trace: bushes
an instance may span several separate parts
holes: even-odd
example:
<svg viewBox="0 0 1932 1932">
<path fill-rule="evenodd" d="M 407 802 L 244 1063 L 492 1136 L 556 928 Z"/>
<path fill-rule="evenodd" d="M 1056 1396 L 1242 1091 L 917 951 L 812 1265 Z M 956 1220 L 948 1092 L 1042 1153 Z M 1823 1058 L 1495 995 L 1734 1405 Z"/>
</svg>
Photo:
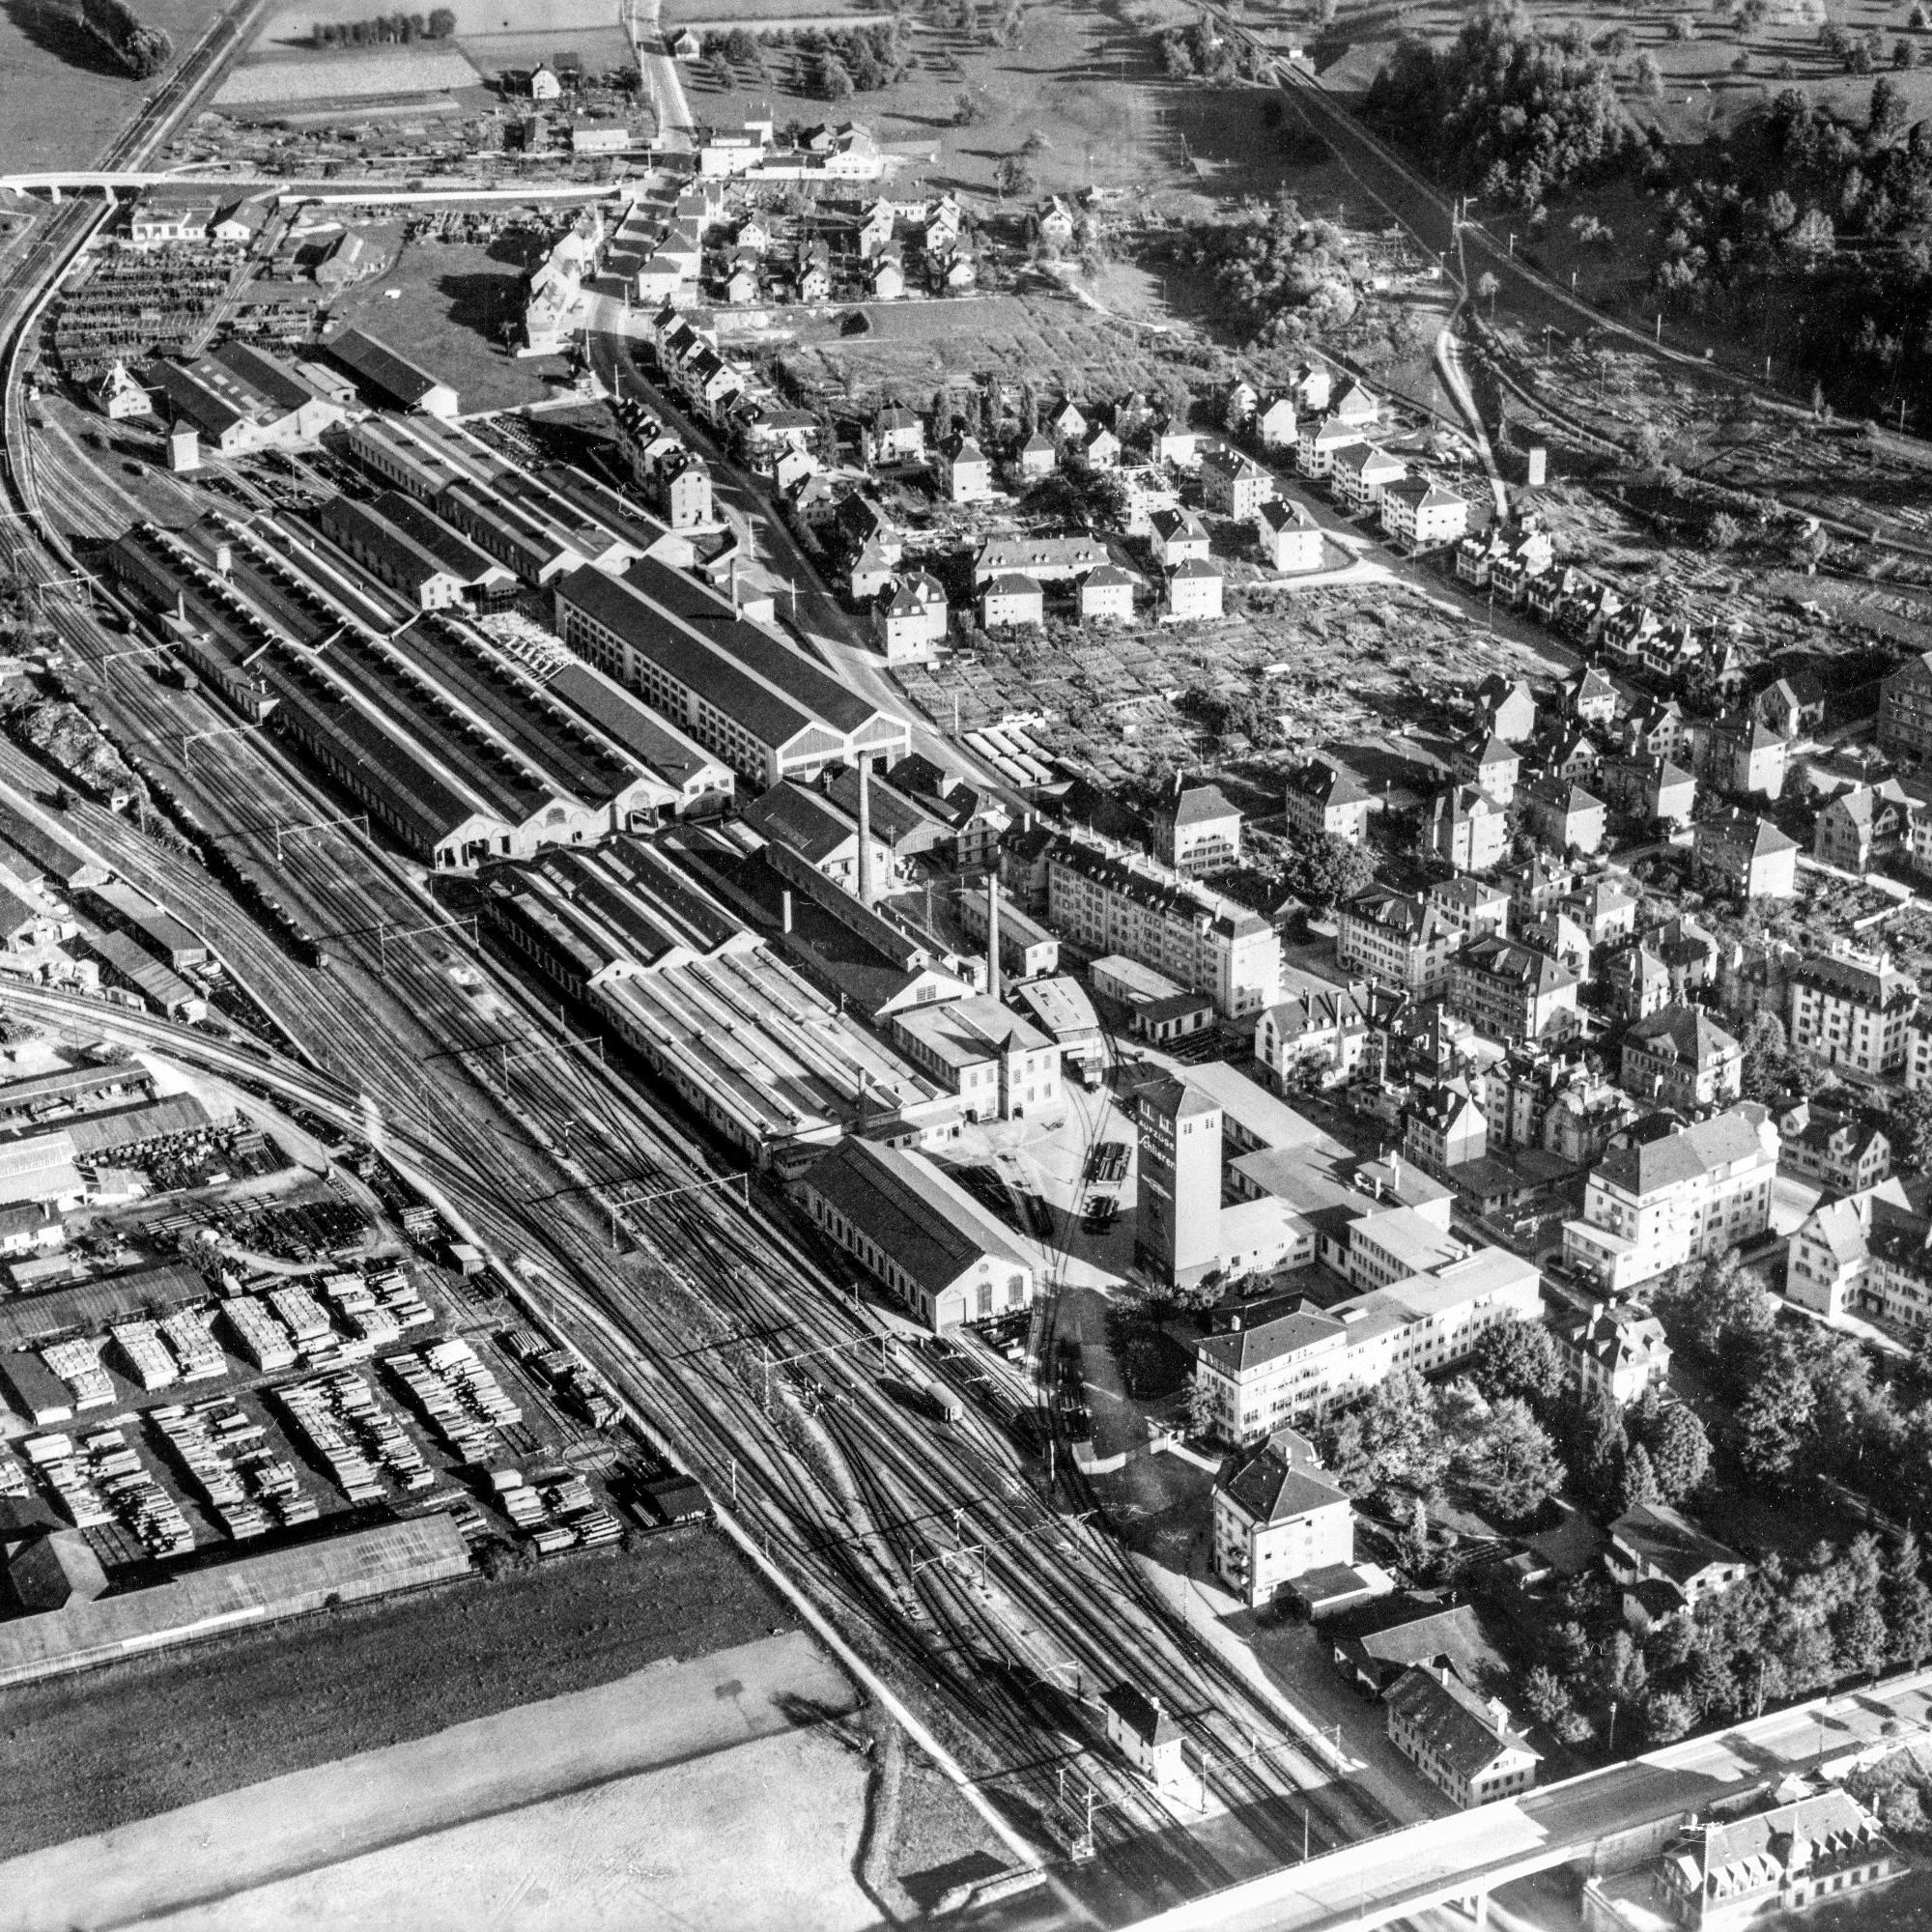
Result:
<svg viewBox="0 0 1932 1932">
<path fill-rule="evenodd" d="M 1253 203 L 1235 220 L 1201 224 L 1182 231 L 1179 248 L 1189 267 L 1206 267 L 1221 298 L 1243 329 L 1275 338 L 1345 326 L 1354 315 L 1359 301 L 1341 233 L 1327 222 L 1303 220 L 1297 204 L 1284 195 L 1265 211 Z"/>
</svg>

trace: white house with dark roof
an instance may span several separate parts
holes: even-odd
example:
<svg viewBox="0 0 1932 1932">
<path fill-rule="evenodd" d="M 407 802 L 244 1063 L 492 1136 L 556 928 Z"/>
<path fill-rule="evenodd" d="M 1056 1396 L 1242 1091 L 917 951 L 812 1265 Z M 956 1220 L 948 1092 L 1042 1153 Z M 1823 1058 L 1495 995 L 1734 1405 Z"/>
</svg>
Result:
<svg viewBox="0 0 1932 1932">
<path fill-rule="evenodd" d="M 1018 573 L 1007 573 L 995 577 L 983 586 L 980 603 L 981 628 L 989 631 L 1002 627 L 1029 626 L 1038 628 L 1044 624 L 1043 591 L 1038 582 L 1031 576 Z"/>
<path fill-rule="evenodd" d="M 1291 1429 L 1273 1434 L 1259 1451 L 1225 1465 L 1212 1493 L 1212 1562 L 1217 1575 L 1253 1608 L 1266 1604 L 1303 1574 L 1353 1562 L 1353 1518 L 1349 1496 L 1322 1474 L 1311 1444 Z"/>
<path fill-rule="evenodd" d="M 1174 1788 L 1183 1776 L 1182 1736 L 1173 1718 L 1164 1710 L 1159 1696 L 1145 1693 L 1130 1684 L 1118 1684 L 1101 1695 L 1107 1740 L 1160 1791 Z"/>
<path fill-rule="evenodd" d="M 1739 1041 L 1700 1007 L 1673 1003 L 1635 1022 L 1626 1035 L 1622 1051 L 1621 1084 L 1633 1096 L 1686 1113 L 1737 1099 L 1741 1089 L 1743 1050 Z"/>
<path fill-rule="evenodd" d="M 1380 809 L 1380 801 L 1347 769 L 1318 756 L 1289 774 L 1285 790 L 1286 816 L 1290 829 L 1305 838 L 1330 836 L 1355 845 L 1363 842 L 1370 813 Z"/>
<path fill-rule="evenodd" d="M 1272 569 L 1283 574 L 1321 570 L 1326 558 L 1322 529 L 1306 506 L 1297 500 L 1272 498 L 1261 504 L 1256 514 L 1258 539 L 1263 554 Z"/>
<path fill-rule="evenodd" d="M 1166 606 L 1162 621 L 1174 622 L 1217 620 L 1223 615 L 1224 577 L 1219 568 L 1210 561 L 1191 557 L 1174 567 L 1167 577 Z"/>
<path fill-rule="evenodd" d="M 1079 613 L 1082 621 L 1108 620 L 1130 622 L 1134 615 L 1137 577 L 1122 567 L 1110 563 L 1098 566 L 1080 581 L 1077 591 Z"/>
<path fill-rule="evenodd" d="M 1204 497 L 1209 507 L 1235 520 L 1252 520 L 1262 504 L 1276 493 L 1273 476 L 1238 450 L 1224 449 L 1204 459 L 1200 469 Z"/>
<path fill-rule="evenodd" d="M 1512 1728 L 1511 1713 L 1499 1699 L 1481 1697 L 1446 1666 L 1413 1665 L 1385 1694 L 1387 1737 L 1458 1809 L 1469 1809 L 1526 1792 L 1535 1785 L 1540 1754 L 1529 1745 L 1526 1734 Z"/>
<path fill-rule="evenodd" d="M 1751 1566 L 1739 1552 L 1707 1534 L 1677 1510 L 1661 1502 L 1638 1505 L 1611 1523 L 1605 1567 L 1626 1594 L 1626 1616 L 1643 1627 L 1694 1607 L 1703 1598 L 1725 1591 L 1747 1577 Z"/>
<path fill-rule="evenodd" d="M 1672 1353 L 1660 1320 L 1640 1303 L 1596 1303 L 1554 1321 L 1550 1329 L 1574 1395 L 1585 1406 L 1602 1394 L 1621 1407 L 1638 1401 L 1651 1386 L 1665 1387 Z"/>
<path fill-rule="evenodd" d="M 926 571 L 915 571 L 899 575 L 879 591 L 875 611 L 880 638 L 888 664 L 914 661 L 929 656 L 933 648 L 944 642 L 947 633 L 949 609 L 944 586 Z"/>
<path fill-rule="evenodd" d="M 1469 502 L 1458 492 L 1432 478 L 1406 476 L 1386 484 L 1381 493 L 1378 511 L 1384 531 L 1418 552 L 1460 541 L 1467 531 Z"/>
<path fill-rule="evenodd" d="M 1238 865 L 1241 856 L 1242 813 L 1213 783 L 1188 785 L 1177 778 L 1151 815 L 1155 858 L 1186 878 L 1208 876 Z"/>
<path fill-rule="evenodd" d="M 797 1189 L 813 1223 L 858 1260 L 935 1331 L 1027 1306 L 1035 1293 L 1036 1268 L 1005 1229 L 939 1167 L 918 1153 L 849 1135 L 806 1173 Z"/>
<path fill-rule="evenodd" d="M 1171 568 L 1188 559 L 1208 560 L 1211 549 L 1208 529 L 1192 511 L 1178 507 L 1154 511 L 1150 520 L 1150 553 L 1153 561 L 1163 568 Z"/>
</svg>

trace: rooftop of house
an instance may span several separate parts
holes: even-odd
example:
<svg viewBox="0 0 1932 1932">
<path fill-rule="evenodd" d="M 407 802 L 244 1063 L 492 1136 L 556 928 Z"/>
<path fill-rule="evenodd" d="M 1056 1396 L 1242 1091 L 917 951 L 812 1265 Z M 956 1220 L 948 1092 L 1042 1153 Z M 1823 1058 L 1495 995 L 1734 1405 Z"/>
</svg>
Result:
<svg viewBox="0 0 1932 1932">
<path fill-rule="evenodd" d="M 1465 1780 L 1481 1774 L 1504 1751 L 1539 1758 L 1524 1733 L 1512 1730 L 1510 1713 L 1500 1699 L 1485 1699 L 1464 1684 L 1451 1666 L 1419 1664 L 1410 1668 L 1388 1691 L 1386 1701 L 1392 1712 L 1420 1735 L 1436 1759 Z"/>
<path fill-rule="evenodd" d="M 1610 1523 L 1612 1539 L 1638 1558 L 1644 1566 L 1681 1586 L 1715 1567 L 1744 1567 L 1745 1559 L 1735 1550 L 1712 1537 L 1673 1508 L 1661 1502 L 1638 1505 Z"/>
</svg>

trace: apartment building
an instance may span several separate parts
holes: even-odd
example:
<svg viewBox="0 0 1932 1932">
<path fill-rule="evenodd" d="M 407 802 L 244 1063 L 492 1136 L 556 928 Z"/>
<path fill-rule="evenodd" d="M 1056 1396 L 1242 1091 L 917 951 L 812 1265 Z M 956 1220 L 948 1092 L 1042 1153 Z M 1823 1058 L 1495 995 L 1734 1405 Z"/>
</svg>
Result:
<svg viewBox="0 0 1932 1932">
<path fill-rule="evenodd" d="M 1463 942 L 1463 935 L 1434 904 L 1385 889 L 1373 889 L 1339 909 L 1337 964 L 1346 972 L 1427 997 L 1440 994 L 1448 984 L 1450 960 Z"/>
<path fill-rule="evenodd" d="M 1380 808 L 1380 802 L 1349 772 L 1319 757 L 1289 774 L 1285 793 L 1286 817 L 1290 830 L 1305 838 L 1328 836 L 1358 845 L 1364 841 L 1369 815 Z"/>
<path fill-rule="evenodd" d="M 1524 1733 L 1512 1729 L 1511 1712 L 1498 1698 L 1485 1698 L 1463 1682 L 1450 1662 L 1412 1665 L 1385 1694 L 1385 1719 L 1388 1738 L 1458 1809 L 1469 1809 L 1522 1794 L 1534 1787 L 1540 1756 Z"/>
<path fill-rule="evenodd" d="M 1589 1174 L 1582 1217 L 1564 1222 L 1565 1264 L 1613 1293 L 1620 1293 L 1685 1262 L 1722 1252 L 1764 1232 L 1769 1225 L 1771 1187 L 1776 1169 L 1780 1143 L 1765 1108 L 1746 1103 L 1686 1127 L 1661 1115 L 1643 1123 L 1600 1161 Z"/>
<path fill-rule="evenodd" d="M 1215 1484 L 1212 1498 L 1212 1558 L 1216 1575 L 1253 1608 L 1266 1605 L 1298 1577 L 1353 1561 L 1353 1515 L 1348 1495 L 1324 1476 L 1311 1443 L 1292 1430 L 1282 1430 Z"/>
<path fill-rule="evenodd" d="M 1910 764 L 1921 763 L 1932 751 L 1932 650 L 1907 662 L 1882 680 L 1877 737 L 1878 748 Z"/>
<path fill-rule="evenodd" d="M 1799 846 L 1772 822 L 1737 807 L 1719 817 L 1697 825 L 1692 845 L 1693 870 L 1700 884 L 1726 886 L 1745 898 L 1793 897 L 1795 891 L 1795 868 Z"/>
<path fill-rule="evenodd" d="M 1196 1372 L 1210 1406 L 1215 1435 L 1242 1446 L 1259 1441 L 1284 1427 L 1299 1429 L 1320 1419 L 1333 1405 L 1378 1385 L 1399 1366 L 1426 1373 L 1454 1367 L 1469 1358 L 1488 1330 L 1501 1321 L 1536 1319 L 1541 1313 L 1540 1278 L 1534 1264 L 1498 1248 L 1486 1247 L 1317 1312 L 1309 1306 L 1251 1327 L 1205 1338 L 1196 1345 Z M 1351 1248 L 1367 1224 L 1416 1210 L 1393 1209 L 1356 1222 L 1350 1232 Z"/>
<path fill-rule="evenodd" d="M 1601 1393 L 1622 1408 L 1635 1402 L 1653 1385 L 1664 1389 L 1672 1352 L 1658 1318 L 1639 1303 L 1598 1303 L 1552 1323 L 1551 1330 L 1572 1394 L 1586 1406 Z"/>
<path fill-rule="evenodd" d="M 1233 900 L 1143 861 L 1118 859 L 1073 838 L 1058 839 L 1047 853 L 1047 919 L 1072 943 L 1095 954 L 1122 953 L 1212 999 L 1221 1014 L 1232 1018 L 1259 1011 L 1278 998 L 1281 973 L 1280 938 L 1271 923 Z"/>
<path fill-rule="evenodd" d="M 1427 849 L 1450 864 L 1459 873 L 1484 871 L 1500 863 L 1508 852 L 1509 831 L 1505 808 L 1477 784 L 1457 784 L 1433 795 L 1423 837 Z"/>
<path fill-rule="evenodd" d="M 1239 810 L 1212 783 L 1187 785 L 1178 780 L 1151 815 L 1155 858 L 1163 865 L 1185 877 L 1205 877 L 1240 864 L 1243 817 Z"/>
<path fill-rule="evenodd" d="M 1699 1008 L 1673 1003 L 1639 1020 L 1627 1032 L 1622 1052 L 1622 1084 L 1631 1094 L 1687 1113 L 1737 1099 L 1740 1094 L 1743 1055 L 1741 1043 Z"/>
<path fill-rule="evenodd" d="M 1265 1009 L 1257 1025 L 1254 1053 L 1277 1093 L 1309 1073 L 1318 1073 L 1325 1085 L 1350 1078 L 1366 1065 L 1379 1066 L 1381 1032 L 1406 1000 L 1400 992 L 1359 981 L 1349 986 L 1307 991 Z"/>
<path fill-rule="evenodd" d="M 1787 1022 L 1791 1044 L 1816 1052 L 1830 1064 L 1876 1077 L 1904 1067 L 1908 1057 L 1908 1031 L 1917 995 L 1917 982 L 1884 956 L 1836 955 L 1809 957 L 1793 968 L 1787 980 Z"/>
<path fill-rule="evenodd" d="M 1787 1257 L 1785 1294 L 1794 1303 L 1833 1321 L 1848 1314 L 1874 1317 L 1907 1332 L 1932 1325 L 1932 1227 L 1924 1179 L 1898 1176 L 1817 1207 L 1792 1236 Z"/>
<path fill-rule="evenodd" d="M 1448 1002 L 1451 1012 L 1471 1022 L 1483 1035 L 1504 1041 L 1538 1039 L 1576 1029 L 1581 1023 L 1576 1008 L 1580 974 L 1548 955 L 1492 934 L 1466 945 L 1450 959 Z"/>
</svg>

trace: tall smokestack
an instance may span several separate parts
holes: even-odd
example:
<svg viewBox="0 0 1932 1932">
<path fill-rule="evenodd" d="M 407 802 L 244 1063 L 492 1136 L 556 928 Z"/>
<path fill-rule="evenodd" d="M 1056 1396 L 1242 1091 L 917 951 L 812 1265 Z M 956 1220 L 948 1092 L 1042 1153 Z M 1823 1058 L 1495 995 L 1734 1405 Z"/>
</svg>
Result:
<svg viewBox="0 0 1932 1932">
<path fill-rule="evenodd" d="M 874 885 L 872 869 L 869 803 L 869 763 L 862 757 L 858 769 L 858 896 L 862 904 L 870 907 L 874 900 Z"/>
<path fill-rule="evenodd" d="M 987 992 L 995 1000 L 1001 998 L 1000 923 L 998 873 L 988 873 L 986 884 L 987 939 L 986 950 Z"/>
<path fill-rule="evenodd" d="M 789 888 L 781 891 L 782 930 L 789 934 L 793 929 L 793 914 L 792 895 Z"/>
</svg>

